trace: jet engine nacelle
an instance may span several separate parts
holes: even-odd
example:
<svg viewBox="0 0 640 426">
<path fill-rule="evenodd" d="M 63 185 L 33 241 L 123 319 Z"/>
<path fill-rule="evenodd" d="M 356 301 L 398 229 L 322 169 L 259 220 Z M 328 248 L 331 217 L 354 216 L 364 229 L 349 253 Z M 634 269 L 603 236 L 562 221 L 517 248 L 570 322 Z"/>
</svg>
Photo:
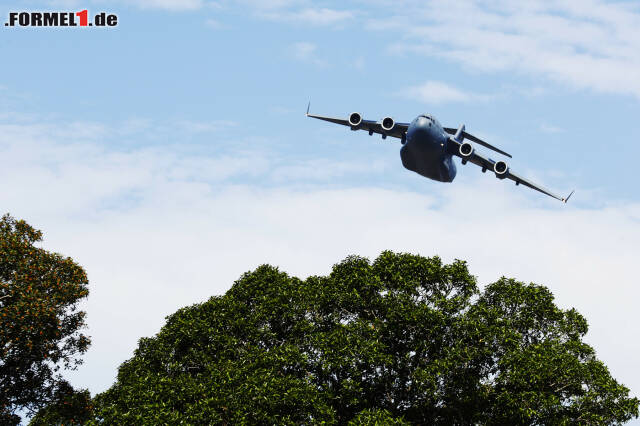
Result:
<svg viewBox="0 0 640 426">
<path fill-rule="evenodd" d="M 462 164 L 465 165 L 474 152 L 474 148 L 473 147 L 470 143 L 466 142 L 463 143 L 459 145 L 459 153 L 462 158 Z"/>
<path fill-rule="evenodd" d="M 497 178 L 501 179 L 505 178 L 509 169 L 507 163 L 503 161 L 499 161 L 494 164 L 494 172 Z"/>
<path fill-rule="evenodd" d="M 382 119 L 381 124 L 382 129 L 387 132 L 392 131 L 395 125 L 395 121 L 390 117 L 386 117 Z"/>
<path fill-rule="evenodd" d="M 467 158 L 471 156 L 474 152 L 474 148 L 473 147 L 470 143 L 466 142 L 465 142 L 460 145 L 459 149 L 459 153 L 463 158 Z"/>
<path fill-rule="evenodd" d="M 361 114 L 357 112 L 354 112 L 350 114 L 349 119 L 349 123 L 352 128 L 353 129 L 357 129 L 358 127 L 362 122 L 362 118 Z"/>
</svg>

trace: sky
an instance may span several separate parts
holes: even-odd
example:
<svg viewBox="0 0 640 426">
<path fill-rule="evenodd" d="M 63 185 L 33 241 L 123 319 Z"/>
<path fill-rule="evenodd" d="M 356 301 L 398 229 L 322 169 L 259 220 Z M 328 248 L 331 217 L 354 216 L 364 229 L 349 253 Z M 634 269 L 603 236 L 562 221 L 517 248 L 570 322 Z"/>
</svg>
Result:
<svg viewBox="0 0 640 426">
<path fill-rule="evenodd" d="M 5 1 L 0 8 L 0 22 L 6 22 L 11 11 L 89 11 L 89 16 L 103 11 L 118 15 L 118 27 L 30 28 L 0 26 L 0 211 L 25 220 L 45 233 L 42 247 L 71 257 L 87 270 L 90 295 L 83 305 L 93 343 L 78 371 L 66 373 L 73 385 L 101 393 L 114 382 L 119 364 L 132 356 L 139 338 L 158 333 L 168 315 L 180 308 L 224 293 L 242 273 L 268 262 L 297 277 L 329 273 L 331 266 L 351 253 L 374 258 L 384 249 L 466 261 L 481 287 L 504 276 L 548 286 L 563 309 L 574 307 L 590 322 L 586 338 L 616 378 L 640 396 L 637 263 L 640 258 L 640 196 L 637 167 L 640 148 L 640 5 L 633 1 L 604 2 L 599 0 L 519 1 L 351 0 L 341 1 L 269 0 L 69 0 L 61 1 Z M 309 100 L 312 113 L 346 118 L 353 110 L 374 121 L 389 116 L 406 123 L 422 113 L 431 113 L 447 128 L 465 124 L 467 131 L 514 155 L 508 162 L 514 171 L 562 195 L 577 190 L 567 205 L 459 162 L 456 181 L 447 184 L 428 180 L 401 167 L 398 140 L 383 139 L 304 117 Z"/>
</svg>

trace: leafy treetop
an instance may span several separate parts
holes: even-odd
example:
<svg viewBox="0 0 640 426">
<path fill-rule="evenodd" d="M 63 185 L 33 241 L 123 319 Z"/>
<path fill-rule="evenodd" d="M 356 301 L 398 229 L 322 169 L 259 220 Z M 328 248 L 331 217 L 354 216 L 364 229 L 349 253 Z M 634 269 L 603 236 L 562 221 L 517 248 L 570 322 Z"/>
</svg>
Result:
<svg viewBox="0 0 640 426">
<path fill-rule="evenodd" d="M 335 265 L 329 276 L 314 276 L 302 281 L 266 264 L 242 276 L 225 295 L 176 311 L 156 337 L 141 339 L 133 357 L 120 366 L 116 384 L 95 398 L 94 423 L 123 424 L 351 424 L 621 424 L 638 415 L 638 399 L 629 397 L 629 390 L 614 380 L 583 339 L 588 327 L 585 319 L 575 310 L 562 310 L 554 304 L 553 295 L 544 287 L 503 278 L 479 291 L 463 260 L 444 265 L 440 258 L 383 252 L 373 263 L 354 255 Z"/>
<path fill-rule="evenodd" d="M 91 341 L 79 331 L 85 326 L 85 313 L 77 309 L 77 303 L 88 295 L 87 278 L 84 270 L 71 259 L 35 246 L 42 238 L 42 233 L 21 220 L 5 215 L 0 220 L 0 424 L 18 424 L 20 419 L 15 412 L 22 410 L 32 413 L 52 399 L 56 391 L 64 382 L 58 372 L 60 368 L 72 369 L 81 362 L 78 356 L 86 351 Z"/>
</svg>

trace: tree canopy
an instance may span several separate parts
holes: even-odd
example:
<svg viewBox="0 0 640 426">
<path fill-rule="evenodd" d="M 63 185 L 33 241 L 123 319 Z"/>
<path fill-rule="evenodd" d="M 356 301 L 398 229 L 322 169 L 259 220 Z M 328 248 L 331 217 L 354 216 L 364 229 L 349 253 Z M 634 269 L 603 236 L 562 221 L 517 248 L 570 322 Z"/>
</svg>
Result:
<svg viewBox="0 0 640 426">
<path fill-rule="evenodd" d="M 93 407 L 91 395 L 87 389 L 75 390 L 68 382 L 62 381 L 57 384 L 53 393 L 52 398 L 48 401 L 47 405 L 42 408 L 30 419 L 29 426 L 41 426 L 62 425 L 66 426 L 86 424 L 91 419 Z"/>
<path fill-rule="evenodd" d="M 52 400 L 60 389 L 68 386 L 58 372 L 61 368 L 72 369 L 81 362 L 78 356 L 86 351 L 90 342 L 80 331 L 84 326 L 85 313 L 77 309 L 77 303 L 88 295 L 87 278 L 84 270 L 71 259 L 35 246 L 42 238 L 42 233 L 21 220 L 5 215 L 0 220 L 0 424 L 18 424 L 20 419 L 16 412 L 23 410 L 32 413 Z"/>
<path fill-rule="evenodd" d="M 439 258 L 384 252 L 373 262 L 354 255 L 335 265 L 329 276 L 313 276 L 301 281 L 267 264 L 243 275 L 226 294 L 176 311 L 155 337 L 141 339 L 133 357 L 120 366 L 116 384 L 95 398 L 95 423 L 124 424 L 399 424 L 620 424 L 638 415 L 638 399 L 629 396 L 629 390 L 612 378 L 606 366 L 596 358 L 594 350 L 581 340 L 587 331 L 587 321 L 575 309 L 560 310 L 548 288 L 503 278 L 480 291 L 463 260 L 444 265 Z"/>
</svg>

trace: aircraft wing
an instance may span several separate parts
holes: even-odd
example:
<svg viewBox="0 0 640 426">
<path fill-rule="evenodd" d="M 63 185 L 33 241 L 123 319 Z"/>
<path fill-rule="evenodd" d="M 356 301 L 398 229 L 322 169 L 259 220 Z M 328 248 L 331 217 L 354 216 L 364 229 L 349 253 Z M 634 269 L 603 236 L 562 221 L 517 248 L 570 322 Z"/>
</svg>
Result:
<svg viewBox="0 0 640 426">
<path fill-rule="evenodd" d="M 449 142 L 450 152 L 455 155 L 463 159 L 463 164 L 466 162 L 470 162 L 481 167 L 483 171 L 489 170 L 495 173 L 494 168 L 497 162 L 481 155 L 474 149 L 469 156 L 463 156 L 460 152 L 461 143 L 450 137 Z M 534 183 L 516 174 L 507 166 L 505 171 L 502 175 L 501 179 L 509 179 L 513 181 L 518 185 L 521 184 L 566 203 L 573 193 L 573 190 L 566 198 L 558 195 L 541 186 Z"/>
<path fill-rule="evenodd" d="M 308 109 L 306 115 L 309 117 L 318 119 L 350 127 L 353 130 L 363 130 L 368 131 L 370 135 L 374 133 L 380 134 L 384 137 L 389 136 L 404 139 L 410 123 L 400 123 L 394 122 L 392 127 L 387 130 L 383 128 L 382 121 L 367 120 L 361 119 L 359 123 L 355 126 L 350 122 L 350 118 L 359 113 L 352 113 L 350 117 L 346 118 L 337 118 L 310 114 Z"/>
<path fill-rule="evenodd" d="M 466 132 L 463 127 L 461 134 L 462 137 L 470 140 L 495 151 L 512 159 L 511 155 L 497 148 L 478 138 L 471 134 Z M 457 133 L 458 129 L 445 127 L 444 129 L 446 133 L 453 135 Z"/>
</svg>

